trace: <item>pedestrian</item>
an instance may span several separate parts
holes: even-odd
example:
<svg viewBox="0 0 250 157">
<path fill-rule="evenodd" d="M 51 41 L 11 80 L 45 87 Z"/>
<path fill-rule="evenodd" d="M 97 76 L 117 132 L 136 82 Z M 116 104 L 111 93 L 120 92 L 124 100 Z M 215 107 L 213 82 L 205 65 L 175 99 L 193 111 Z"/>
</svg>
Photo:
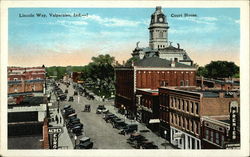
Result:
<svg viewBox="0 0 250 157">
<path fill-rule="evenodd" d="M 59 120 L 57 114 L 56 117 L 57 118 L 55 118 L 57 123 L 57 125 Z"/>
<path fill-rule="evenodd" d="M 60 116 L 60 123 L 61 125 L 62 118 Z"/>
<path fill-rule="evenodd" d="M 59 113 L 59 108 L 57 108 L 57 112 Z"/>
</svg>

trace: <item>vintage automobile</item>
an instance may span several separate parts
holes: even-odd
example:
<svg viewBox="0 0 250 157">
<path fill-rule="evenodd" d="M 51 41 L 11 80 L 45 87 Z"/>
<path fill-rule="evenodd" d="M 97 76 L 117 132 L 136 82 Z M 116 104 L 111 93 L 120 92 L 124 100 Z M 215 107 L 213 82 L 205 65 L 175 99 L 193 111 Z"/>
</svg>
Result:
<svg viewBox="0 0 250 157">
<path fill-rule="evenodd" d="M 90 139 L 89 137 L 84 137 L 80 139 L 80 143 L 76 146 L 76 149 L 92 149 L 93 147 L 93 143 Z"/>
<path fill-rule="evenodd" d="M 117 116 L 111 113 L 106 113 L 108 114 L 105 114 L 103 118 L 106 122 L 110 122 L 111 119 L 115 117 L 117 117 Z"/>
<path fill-rule="evenodd" d="M 116 121 L 113 126 L 114 128 L 121 129 L 125 128 L 128 124 L 123 121 L 124 120 L 118 120 L 120 121 Z"/>
<path fill-rule="evenodd" d="M 85 105 L 84 110 L 82 111 L 86 112 L 90 112 L 91 110 L 91 106 L 89 105 Z"/>
<path fill-rule="evenodd" d="M 71 109 L 66 110 L 64 114 L 64 115 L 67 119 L 68 115 L 75 113 L 75 110 L 71 108 Z"/>
<path fill-rule="evenodd" d="M 128 125 L 122 129 L 119 133 L 120 134 L 126 135 L 124 134 L 132 133 L 138 130 L 138 125 L 136 124 L 130 124 Z"/>
<path fill-rule="evenodd" d="M 104 107 L 104 105 L 99 105 L 96 110 L 96 114 L 105 113 L 107 113 L 109 110 Z"/>
<path fill-rule="evenodd" d="M 70 96 L 68 100 L 69 101 L 74 101 L 74 100 L 73 96 Z"/>
<path fill-rule="evenodd" d="M 145 143 L 147 141 L 148 141 L 145 137 L 138 133 L 133 133 L 133 135 L 132 133 L 128 139 L 127 138 L 127 143 L 128 143 L 133 147 L 137 149 L 141 149 L 140 148 L 144 142 Z"/>
<path fill-rule="evenodd" d="M 69 115 L 65 118 L 77 118 L 77 114 L 75 113 L 73 113 Z"/>
<path fill-rule="evenodd" d="M 142 149 L 158 149 L 158 145 L 157 147 L 152 141 L 143 141 L 140 145 Z"/>
</svg>

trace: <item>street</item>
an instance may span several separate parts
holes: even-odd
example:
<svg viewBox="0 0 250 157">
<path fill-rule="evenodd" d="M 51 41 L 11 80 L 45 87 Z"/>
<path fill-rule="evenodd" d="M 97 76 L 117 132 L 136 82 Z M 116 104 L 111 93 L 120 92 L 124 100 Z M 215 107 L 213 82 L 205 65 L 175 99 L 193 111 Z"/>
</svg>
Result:
<svg viewBox="0 0 250 157">
<path fill-rule="evenodd" d="M 60 84 L 60 88 L 63 90 L 68 89 L 67 100 L 60 102 L 60 107 L 62 111 L 64 106 L 68 104 L 72 106 L 76 110 L 77 116 L 84 125 L 83 130 L 83 135 L 79 136 L 78 137 L 76 142 L 78 145 L 80 137 L 89 136 L 94 143 L 93 149 L 134 149 L 126 142 L 130 135 L 122 135 L 118 134 L 119 130 L 113 128 L 110 123 L 106 123 L 103 119 L 103 114 L 96 114 L 96 109 L 98 105 L 104 105 L 110 112 L 116 114 L 119 118 L 126 118 L 122 115 L 118 114 L 117 109 L 114 108 L 113 104 L 114 104 L 113 100 L 104 102 L 95 100 L 89 100 L 83 96 L 74 96 L 73 95 L 74 91 L 72 83 L 68 88 L 63 84 Z M 148 139 L 154 142 L 160 149 L 164 149 L 165 147 L 160 145 L 166 141 L 162 138 L 157 136 L 151 132 L 145 133 L 140 133 Z M 126 119 L 126 122 L 128 124 L 134 123 L 138 124 L 138 131 L 148 129 L 144 126 L 137 122 Z M 91 112 L 83 112 L 85 104 L 90 104 L 91 108 Z M 75 144 L 74 137 L 73 133 L 68 133 L 70 134 L 73 145 Z M 74 97 L 74 102 L 68 102 L 69 95 Z M 169 143 L 165 149 L 174 149 Z"/>
</svg>

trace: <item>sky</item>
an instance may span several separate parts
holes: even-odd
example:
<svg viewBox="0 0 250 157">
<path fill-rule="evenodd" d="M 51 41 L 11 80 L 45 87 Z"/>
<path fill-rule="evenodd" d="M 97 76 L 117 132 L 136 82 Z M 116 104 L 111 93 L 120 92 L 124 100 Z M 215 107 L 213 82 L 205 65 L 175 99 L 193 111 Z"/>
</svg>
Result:
<svg viewBox="0 0 250 157">
<path fill-rule="evenodd" d="M 155 8 L 9 8 L 8 39 L 8 66 L 40 66 L 44 64 L 46 66 L 66 66 L 71 65 L 73 66 L 86 65 L 91 61 L 91 57 L 103 54 L 109 54 L 121 63 L 130 58 L 132 52 L 136 46 L 136 42 L 140 41 L 139 47 L 148 47 L 149 35 L 148 29 L 151 15 L 155 10 Z M 239 65 L 240 63 L 240 8 L 163 8 L 163 12 L 167 17 L 169 27 L 168 34 L 168 38 L 174 47 L 179 42 L 181 48 L 185 50 L 194 62 L 201 66 L 208 64 L 213 60 L 221 60 L 232 61 Z M 71 17 L 51 17 L 50 14 L 64 14 L 71 15 Z M 198 15 L 195 17 L 183 17 L 185 13 Z M 23 17 L 23 15 L 28 15 L 33 13 L 34 17 Z M 38 17 L 37 14 L 42 14 L 46 17 Z M 80 14 L 80 17 L 74 17 L 73 14 Z M 173 17 L 178 14 L 182 14 L 182 17 Z"/>
</svg>

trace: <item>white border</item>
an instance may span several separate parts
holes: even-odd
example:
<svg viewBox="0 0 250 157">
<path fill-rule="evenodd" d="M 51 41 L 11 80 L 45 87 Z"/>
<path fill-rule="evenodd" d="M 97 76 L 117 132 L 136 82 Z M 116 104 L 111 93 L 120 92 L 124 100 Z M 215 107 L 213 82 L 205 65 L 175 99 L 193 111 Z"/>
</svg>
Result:
<svg viewBox="0 0 250 157">
<path fill-rule="evenodd" d="M 1 1 L 1 63 L 1 85 L 0 83 L 1 90 L 0 94 L 1 98 L 1 115 L 1 131 L 0 146 L 1 150 L 0 155 L 7 156 L 59 156 L 93 156 L 91 157 L 100 156 L 117 156 L 121 157 L 138 156 L 136 157 L 142 156 L 146 157 L 151 156 L 163 157 L 168 156 L 237 156 L 249 156 L 249 83 L 249 1 L 171 1 L 99 1 Z M 145 8 L 150 7 L 154 8 L 156 6 L 162 6 L 163 8 L 172 7 L 184 8 L 185 7 L 192 7 L 205 8 L 212 7 L 216 8 L 235 7 L 233 8 L 240 7 L 240 34 L 241 38 L 240 49 L 240 61 L 241 91 L 241 150 L 173 150 L 81 150 L 56 150 L 58 151 L 50 150 L 7 150 L 7 126 L 7 120 L 3 117 L 7 117 L 7 80 L 8 40 L 8 7 L 57 7 L 66 8 L 73 7 L 71 8 L 87 7 L 85 8 L 102 7 L 110 8 L 112 7 L 121 8 L 132 7 Z"/>
</svg>

